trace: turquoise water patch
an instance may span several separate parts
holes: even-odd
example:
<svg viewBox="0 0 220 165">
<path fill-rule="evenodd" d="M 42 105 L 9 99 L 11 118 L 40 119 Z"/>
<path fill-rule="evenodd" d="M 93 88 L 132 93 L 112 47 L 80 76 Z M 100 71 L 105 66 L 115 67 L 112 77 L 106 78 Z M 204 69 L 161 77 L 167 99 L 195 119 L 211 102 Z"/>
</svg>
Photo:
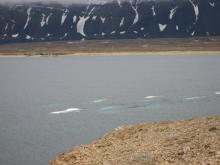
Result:
<svg viewBox="0 0 220 165">
<path fill-rule="evenodd" d="M 145 106 L 143 106 L 147 109 L 157 109 L 161 107 L 161 104 L 158 102 L 153 101 L 151 102 L 145 102 Z"/>
<path fill-rule="evenodd" d="M 115 113 L 124 112 L 124 109 L 120 106 L 104 106 L 106 107 L 102 107 L 98 109 L 98 112 L 101 113 L 108 113 L 112 114 Z"/>
</svg>

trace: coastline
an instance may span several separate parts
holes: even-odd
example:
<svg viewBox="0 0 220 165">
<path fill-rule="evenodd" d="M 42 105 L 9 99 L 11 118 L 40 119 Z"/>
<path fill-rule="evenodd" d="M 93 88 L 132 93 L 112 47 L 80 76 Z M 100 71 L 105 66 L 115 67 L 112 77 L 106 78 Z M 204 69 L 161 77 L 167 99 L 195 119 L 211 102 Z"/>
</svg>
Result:
<svg viewBox="0 0 220 165">
<path fill-rule="evenodd" d="M 63 56 L 140 56 L 157 55 L 220 55 L 220 51 L 156 51 L 154 52 L 118 52 L 96 53 L 79 53 L 67 55 L 60 55 Z"/>
<path fill-rule="evenodd" d="M 60 155 L 56 157 L 57 158 L 49 163 L 52 165 L 75 165 L 88 164 L 93 165 L 114 164 L 127 165 L 131 164 L 138 165 L 146 164 L 148 165 L 167 164 L 171 165 L 180 164 L 190 164 L 194 165 L 199 164 L 205 164 L 216 165 L 220 163 L 220 116 L 211 117 L 199 117 L 190 119 L 171 121 L 165 121 L 153 123 L 149 123 L 118 127 L 101 138 L 87 145 L 82 145 Z"/>
<path fill-rule="evenodd" d="M 93 53 L 76 53 L 72 54 L 54 55 L 0 55 L 0 58 L 18 58 L 18 57 L 22 58 L 26 57 L 30 58 L 45 57 L 68 57 L 87 56 L 148 56 L 153 55 L 157 56 L 176 55 L 213 55 L 220 55 L 220 51 L 159 51 L 157 52 L 107 52 L 99 53 L 101 52 Z"/>
<path fill-rule="evenodd" d="M 4 44 L 0 44 L 0 57 L 41 57 L 74 56 L 121 56 L 144 55 L 165 55 L 182 54 L 187 55 L 194 54 L 220 54 L 220 37 L 201 37 L 199 38 L 177 38 L 143 39 L 136 39 L 114 40 L 96 40 L 74 41 L 61 41 L 41 42 L 19 43 Z"/>
</svg>

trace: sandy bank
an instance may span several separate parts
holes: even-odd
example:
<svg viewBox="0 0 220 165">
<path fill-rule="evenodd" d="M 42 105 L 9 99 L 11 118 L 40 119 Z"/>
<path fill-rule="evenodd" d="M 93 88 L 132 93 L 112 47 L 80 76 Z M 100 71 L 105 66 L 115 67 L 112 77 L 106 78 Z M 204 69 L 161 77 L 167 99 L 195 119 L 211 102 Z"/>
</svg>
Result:
<svg viewBox="0 0 220 165">
<path fill-rule="evenodd" d="M 80 53 L 70 54 L 56 55 L 50 54 L 52 55 L 12 55 L 0 55 L 0 58 L 9 58 L 26 57 L 33 57 L 31 58 L 40 57 L 66 57 L 81 56 L 85 56 L 83 57 L 90 56 L 148 56 L 153 55 L 158 56 L 175 55 L 218 55 L 218 56 L 220 55 L 220 51 L 169 51 L 147 52 L 142 52 L 138 51 L 140 52 L 112 52 L 94 53 Z"/>
<path fill-rule="evenodd" d="M 220 165 L 220 116 L 215 117 L 197 118 L 187 120 L 171 121 L 162 122 L 121 127 L 117 128 L 100 139 L 88 145 L 82 145 L 75 148 L 71 151 L 64 153 L 51 162 L 51 165 L 125 165 L 156 165 L 158 164 L 162 165 L 166 164 L 179 165 Z"/>
<path fill-rule="evenodd" d="M 172 54 L 176 53 L 180 54 L 184 53 L 189 54 L 213 54 L 211 53 L 220 54 L 220 37 L 201 37 L 199 38 L 174 38 L 152 39 L 114 40 L 98 40 L 76 41 L 62 41 L 40 42 L 24 43 L 2 44 L 0 46 L 0 56 L 38 56 L 61 56 L 65 55 L 78 56 L 92 56 L 122 55 L 150 55 L 155 54 L 164 55 L 172 53 Z"/>
</svg>

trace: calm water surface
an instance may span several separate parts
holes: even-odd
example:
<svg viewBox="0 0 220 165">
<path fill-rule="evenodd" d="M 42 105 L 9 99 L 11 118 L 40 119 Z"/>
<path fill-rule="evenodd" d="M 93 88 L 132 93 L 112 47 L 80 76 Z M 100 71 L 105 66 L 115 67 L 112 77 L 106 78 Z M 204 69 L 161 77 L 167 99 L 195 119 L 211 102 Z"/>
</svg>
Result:
<svg viewBox="0 0 220 165">
<path fill-rule="evenodd" d="M 114 128 L 121 125 L 172 119 L 188 118 L 198 116 L 220 115 L 220 56 L 216 55 L 195 55 L 191 56 L 183 55 L 173 55 L 161 56 L 136 56 L 86 57 L 72 57 L 2 58 L 0 60 L 0 164 L 9 165 L 33 165 L 46 164 L 57 155 L 72 148 L 73 147 L 82 143 L 88 143 Z"/>
</svg>

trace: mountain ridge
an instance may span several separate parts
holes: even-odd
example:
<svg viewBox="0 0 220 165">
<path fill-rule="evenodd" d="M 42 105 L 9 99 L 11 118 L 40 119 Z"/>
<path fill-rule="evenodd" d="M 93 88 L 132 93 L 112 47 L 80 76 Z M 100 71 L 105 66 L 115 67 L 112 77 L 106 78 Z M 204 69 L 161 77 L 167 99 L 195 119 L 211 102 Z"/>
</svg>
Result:
<svg viewBox="0 0 220 165">
<path fill-rule="evenodd" d="M 114 0 L 108 3 L 98 4 L 93 3 L 87 4 L 76 4 L 64 5 L 60 3 L 49 3 L 45 4 L 40 2 L 15 4 L 11 5 L 6 5 L 0 4 L 0 43 L 13 42 L 42 41 L 62 40 L 107 39 L 120 39 L 143 38 L 183 37 L 208 36 L 220 36 L 220 24 L 218 21 L 220 17 L 220 3 L 216 0 L 191 0 L 177 1 L 173 0 L 165 1 L 138 1 L 140 0 L 126 1 Z"/>
</svg>

